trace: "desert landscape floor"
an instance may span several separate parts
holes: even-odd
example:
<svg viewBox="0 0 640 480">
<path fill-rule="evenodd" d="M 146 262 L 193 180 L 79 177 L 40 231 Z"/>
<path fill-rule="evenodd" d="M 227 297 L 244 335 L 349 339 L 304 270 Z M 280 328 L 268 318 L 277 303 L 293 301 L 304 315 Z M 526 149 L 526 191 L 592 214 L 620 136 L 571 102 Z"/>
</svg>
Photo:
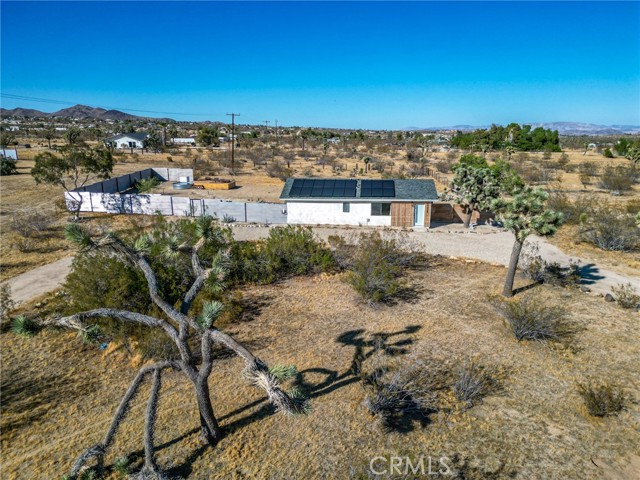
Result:
<svg viewBox="0 0 640 480">
<path fill-rule="evenodd" d="M 242 318 L 225 328 L 268 363 L 295 363 L 300 371 L 296 381 L 311 397 L 312 411 L 309 415 L 288 417 L 275 413 L 261 393 L 241 378 L 242 361 L 221 354 L 211 377 L 211 401 L 228 436 L 215 448 L 203 447 L 198 442 L 198 416 L 191 387 L 177 374 L 167 375 L 163 384 L 156 435 L 158 463 L 171 475 L 199 479 L 271 479 L 370 478 L 369 463 L 374 455 L 447 456 L 461 479 L 630 479 L 638 473 L 640 436 L 638 315 L 576 290 L 535 287 L 546 303 L 571 305 L 569 316 L 580 328 L 568 346 L 516 341 L 487 298 L 502 283 L 505 268 L 477 262 L 436 258 L 409 274 L 405 301 L 373 309 L 363 305 L 339 274 L 299 277 L 269 286 L 254 286 L 242 290 L 248 308 Z M 29 339 L 2 332 L 2 470 L 4 479 L 56 478 L 67 472 L 78 453 L 103 437 L 119 400 L 138 369 L 123 351 L 82 344 L 73 334 L 46 332 Z M 354 360 L 361 359 L 366 367 L 376 333 L 383 341 L 391 367 L 401 369 L 429 359 L 453 370 L 469 357 L 498 373 L 502 389 L 468 410 L 451 398 L 446 407 L 426 417 L 408 419 L 386 433 L 363 407 L 365 392 L 353 369 Z M 618 383 L 632 400 L 619 416 L 600 419 L 588 416 L 575 384 L 589 379 Z M 142 414 L 146 405 L 148 387 L 138 396 L 105 462 L 111 468 L 116 458 L 128 455 L 138 467 L 142 459 Z"/>
</svg>

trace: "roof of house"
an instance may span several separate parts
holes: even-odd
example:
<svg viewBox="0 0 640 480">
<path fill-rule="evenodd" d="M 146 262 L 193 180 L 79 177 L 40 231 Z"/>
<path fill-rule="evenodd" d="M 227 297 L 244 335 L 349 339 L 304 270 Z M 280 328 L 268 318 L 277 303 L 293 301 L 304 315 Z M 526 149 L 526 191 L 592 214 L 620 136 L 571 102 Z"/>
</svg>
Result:
<svg viewBox="0 0 640 480">
<path fill-rule="evenodd" d="M 105 139 L 105 141 L 116 141 L 123 138 L 129 138 L 140 141 L 144 141 L 148 136 L 148 134 L 143 132 L 136 132 L 132 133 L 126 133 L 118 134 L 116 135 Z"/>
<path fill-rule="evenodd" d="M 341 200 L 354 201 L 358 200 L 365 201 L 434 201 L 440 199 L 433 179 L 400 179 L 380 180 L 358 179 L 326 179 L 288 178 L 285 183 L 280 198 L 284 200 L 319 201 L 336 201 Z"/>
</svg>

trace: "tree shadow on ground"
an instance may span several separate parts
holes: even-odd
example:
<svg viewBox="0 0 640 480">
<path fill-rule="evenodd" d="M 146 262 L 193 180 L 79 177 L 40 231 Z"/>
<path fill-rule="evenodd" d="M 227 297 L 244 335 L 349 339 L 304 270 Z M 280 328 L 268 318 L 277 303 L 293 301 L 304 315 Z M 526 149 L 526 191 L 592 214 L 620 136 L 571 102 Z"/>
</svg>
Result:
<svg viewBox="0 0 640 480">
<path fill-rule="evenodd" d="M 579 269 L 580 277 L 581 277 L 580 284 L 587 285 L 591 285 L 595 284 L 599 280 L 605 279 L 605 275 L 599 274 L 600 270 L 595 264 L 591 263 L 590 264 L 586 264 Z"/>
<path fill-rule="evenodd" d="M 331 393 L 348 385 L 362 381 L 362 367 L 364 362 L 377 353 L 381 351 L 387 355 L 393 357 L 408 353 L 408 347 L 415 342 L 410 336 L 423 328 L 417 325 L 411 325 L 394 332 L 381 332 L 368 334 L 365 329 L 350 330 L 338 336 L 335 342 L 355 348 L 350 364 L 343 372 L 319 367 L 313 367 L 299 371 L 293 382 L 296 387 L 301 390 L 306 397 L 312 400 Z M 225 435 L 230 435 L 253 423 L 275 414 L 276 410 L 266 397 L 262 397 L 217 418 L 225 430 Z M 177 476 L 186 477 L 192 473 L 194 463 L 210 448 L 205 445 L 192 450 L 186 459 L 166 472 L 170 477 Z M 198 432 L 196 428 L 166 443 L 156 446 L 156 451 L 166 448 Z M 396 422 L 395 431 L 410 431 L 409 423 L 413 424 L 415 419 L 407 417 Z M 307 377 L 318 373 L 324 377 L 318 382 L 309 381 Z M 144 456 L 144 451 L 140 450 L 131 455 L 141 458 Z M 233 418 L 255 408 L 255 410 L 240 418 Z M 420 422 L 426 420 L 422 415 Z M 232 419 L 228 424 L 224 422 Z"/>
</svg>

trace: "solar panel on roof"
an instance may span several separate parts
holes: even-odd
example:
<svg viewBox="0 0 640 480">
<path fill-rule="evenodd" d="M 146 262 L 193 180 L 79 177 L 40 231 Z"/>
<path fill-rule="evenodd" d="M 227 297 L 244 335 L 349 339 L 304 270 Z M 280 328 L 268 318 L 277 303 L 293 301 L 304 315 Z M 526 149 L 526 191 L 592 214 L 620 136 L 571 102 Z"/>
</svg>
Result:
<svg viewBox="0 0 640 480">
<path fill-rule="evenodd" d="M 353 180 L 325 180 L 303 179 L 295 179 L 289 192 L 289 196 L 294 197 L 339 198 L 343 198 L 347 197 L 351 198 L 356 196 L 356 189 L 357 181 Z"/>
<path fill-rule="evenodd" d="M 395 183 L 391 180 L 362 180 L 361 185 L 360 198 L 391 198 L 395 197 Z"/>
</svg>

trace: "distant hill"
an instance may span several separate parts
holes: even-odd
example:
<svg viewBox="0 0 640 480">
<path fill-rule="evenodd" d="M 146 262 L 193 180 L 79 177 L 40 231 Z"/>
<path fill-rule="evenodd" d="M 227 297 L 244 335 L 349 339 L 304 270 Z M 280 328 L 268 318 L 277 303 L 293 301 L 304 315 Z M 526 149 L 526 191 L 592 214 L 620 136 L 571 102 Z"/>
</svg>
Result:
<svg viewBox="0 0 640 480">
<path fill-rule="evenodd" d="M 79 104 L 72 107 L 66 108 L 52 113 L 48 113 L 32 109 L 17 108 L 13 109 L 0 109 L 0 115 L 4 118 L 21 118 L 25 119 L 42 118 L 62 118 L 69 119 L 90 120 L 94 119 L 101 120 L 145 120 L 150 117 L 143 117 L 130 114 L 117 110 L 109 110 Z M 172 121 L 171 119 L 153 119 L 155 120 Z"/>
<path fill-rule="evenodd" d="M 532 128 L 542 127 L 546 129 L 557 130 L 560 135 L 578 136 L 581 135 L 608 135 L 631 134 L 640 134 L 640 126 L 626 125 L 600 125 L 587 123 L 571 122 L 553 122 L 547 123 L 523 122 L 523 124 L 527 124 L 532 126 Z M 421 128 L 413 127 L 407 128 L 407 130 L 431 131 L 444 130 L 451 130 L 470 131 L 491 128 L 487 126 L 454 125 L 455 126 Z"/>
</svg>

